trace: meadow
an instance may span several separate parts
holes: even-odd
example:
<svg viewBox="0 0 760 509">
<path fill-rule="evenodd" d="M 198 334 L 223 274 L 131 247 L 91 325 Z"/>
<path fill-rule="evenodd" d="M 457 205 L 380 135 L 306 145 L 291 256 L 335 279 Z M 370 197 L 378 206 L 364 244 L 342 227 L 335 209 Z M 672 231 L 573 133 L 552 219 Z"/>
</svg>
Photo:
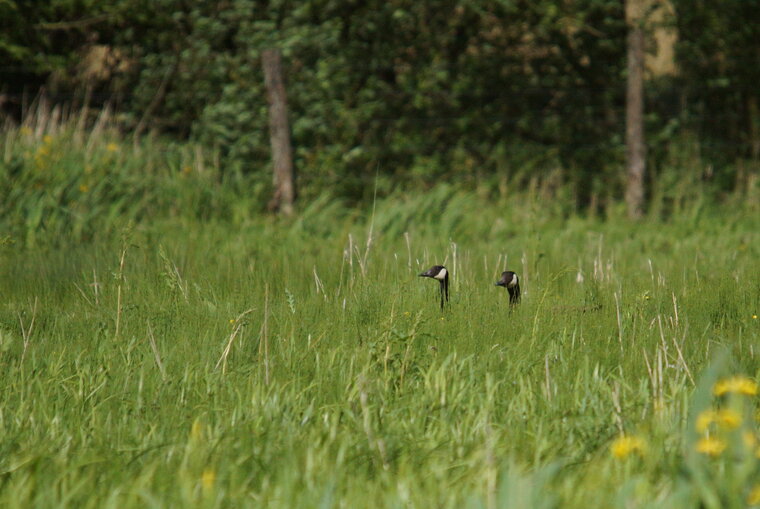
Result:
<svg viewBox="0 0 760 509">
<path fill-rule="evenodd" d="M 543 188 L 464 189 L 445 183 L 419 193 L 397 192 L 356 209 L 325 196 L 305 199 L 295 220 L 278 219 L 259 211 L 243 177 L 223 176 L 187 147 L 134 145 L 104 131 L 88 134 L 36 124 L 6 131 L 3 138 L 5 183 L 0 252 L 0 504 L 4 507 L 445 507 L 449 508 L 650 507 L 743 507 L 760 503 L 756 385 L 760 339 L 760 216 L 755 199 L 728 196 L 721 204 L 701 200 L 698 194 L 669 203 L 667 216 L 655 205 L 646 220 L 633 224 L 611 210 L 605 219 L 569 213 Z M 449 267 L 453 298 L 444 313 L 438 308 L 438 284 L 417 274 L 438 262 Z M 505 268 L 521 274 L 523 302 L 510 312 L 506 292 L 493 284 Z"/>
</svg>

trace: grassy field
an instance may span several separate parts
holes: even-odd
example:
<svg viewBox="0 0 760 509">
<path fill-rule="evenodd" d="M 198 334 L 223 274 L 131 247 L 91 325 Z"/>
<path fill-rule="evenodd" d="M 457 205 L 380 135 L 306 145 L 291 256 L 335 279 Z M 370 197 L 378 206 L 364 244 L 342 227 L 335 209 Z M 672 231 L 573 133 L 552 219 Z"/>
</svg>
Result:
<svg viewBox="0 0 760 509">
<path fill-rule="evenodd" d="M 126 158 L 123 146 L 104 145 L 76 155 L 60 194 L 80 204 L 64 213 L 52 206 L 30 223 L 34 200 L 16 202 L 24 214 L 6 210 L 0 255 L 0 506 L 5 507 L 515 507 L 743 507 L 760 502 L 756 386 L 760 340 L 760 219 L 752 202 L 720 207 L 691 203 L 667 220 L 652 218 L 636 225 L 612 216 L 605 221 L 562 215 L 534 192 L 508 192 L 496 198 L 443 185 L 416 196 L 397 194 L 358 212 L 322 198 L 305 205 L 298 219 L 286 222 L 248 212 L 231 183 L 206 191 L 203 171 L 193 185 L 176 184 L 175 211 L 159 196 L 146 198 L 140 211 L 122 221 L 76 179 L 91 178 L 78 157 Z M 35 152 L 60 140 L 38 137 L 24 160 L 23 131 L 6 144 L 6 162 L 16 160 L 33 196 Z M 446 264 L 452 275 L 452 300 L 446 312 L 438 310 L 438 284 L 416 274 L 436 263 Z M 524 302 L 510 313 L 506 292 L 492 284 L 506 267 L 521 274 Z M 183 165 L 157 165 L 153 177 L 182 183 Z M 63 219 L 86 199 L 104 207 L 94 217 Z M 228 212 L 198 217 L 198 208 L 217 204 Z"/>
</svg>

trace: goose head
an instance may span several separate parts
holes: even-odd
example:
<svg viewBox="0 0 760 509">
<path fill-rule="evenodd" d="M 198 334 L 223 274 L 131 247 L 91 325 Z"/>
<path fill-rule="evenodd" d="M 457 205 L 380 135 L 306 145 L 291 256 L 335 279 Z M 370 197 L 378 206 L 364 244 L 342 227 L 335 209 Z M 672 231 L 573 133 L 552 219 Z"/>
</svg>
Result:
<svg viewBox="0 0 760 509">
<path fill-rule="evenodd" d="M 503 271 L 500 280 L 494 283 L 497 286 L 501 286 L 506 288 L 509 294 L 510 305 L 514 305 L 520 302 L 520 293 L 519 278 L 515 272 L 511 271 Z"/>
<path fill-rule="evenodd" d="M 444 309 L 445 304 L 449 299 L 449 274 L 447 269 L 441 265 L 435 265 L 426 271 L 419 274 L 419 277 L 427 277 L 438 280 L 440 284 L 441 300 L 441 309 Z"/>
</svg>

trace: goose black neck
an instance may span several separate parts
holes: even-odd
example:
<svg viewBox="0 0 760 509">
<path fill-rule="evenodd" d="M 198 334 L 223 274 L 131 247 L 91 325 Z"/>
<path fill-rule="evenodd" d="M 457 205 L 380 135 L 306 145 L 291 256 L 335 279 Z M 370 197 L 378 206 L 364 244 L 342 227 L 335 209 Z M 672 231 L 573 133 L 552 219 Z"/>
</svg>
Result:
<svg viewBox="0 0 760 509">
<path fill-rule="evenodd" d="M 509 298 L 510 306 L 513 306 L 519 303 L 521 296 L 519 283 L 511 287 L 507 287 L 508 292 L 509 294 Z"/>
<path fill-rule="evenodd" d="M 445 305 L 449 300 L 449 277 L 447 272 L 444 279 L 439 281 L 440 285 L 441 299 L 441 310 L 445 310 Z"/>
</svg>

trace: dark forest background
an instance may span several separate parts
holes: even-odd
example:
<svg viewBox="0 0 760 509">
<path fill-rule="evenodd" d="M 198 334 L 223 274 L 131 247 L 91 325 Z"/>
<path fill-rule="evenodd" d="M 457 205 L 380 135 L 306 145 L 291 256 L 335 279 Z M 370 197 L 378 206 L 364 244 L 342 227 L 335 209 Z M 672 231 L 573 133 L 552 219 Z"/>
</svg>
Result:
<svg viewBox="0 0 760 509">
<path fill-rule="evenodd" d="M 626 24 L 623 2 L 612 0 L 469 0 L 465 1 L 261 0 L 194 1 L 184 0 L 0 0 L 0 109 L 7 125 L 18 122 L 39 97 L 71 111 L 111 109 L 123 133 L 138 137 L 156 134 L 201 144 L 213 153 L 225 171 L 259 176 L 262 183 L 271 181 L 267 109 L 260 55 L 264 48 L 282 49 L 295 161 L 301 192 L 315 195 L 325 190 L 349 200 L 361 200 L 403 185 L 424 188 L 444 179 L 464 184 L 505 179 L 526 184 L 535 178 L 568 189 L 578 207 L 600 207 L 623 196 L 625 147 Z M 642 24 L 646 38 L 645 100 L 648 183 L 707 181 L 718 195 L 755 182 L 760 154 L 760 0 L 671 0 L 649 3 Z"/>
</svg>

